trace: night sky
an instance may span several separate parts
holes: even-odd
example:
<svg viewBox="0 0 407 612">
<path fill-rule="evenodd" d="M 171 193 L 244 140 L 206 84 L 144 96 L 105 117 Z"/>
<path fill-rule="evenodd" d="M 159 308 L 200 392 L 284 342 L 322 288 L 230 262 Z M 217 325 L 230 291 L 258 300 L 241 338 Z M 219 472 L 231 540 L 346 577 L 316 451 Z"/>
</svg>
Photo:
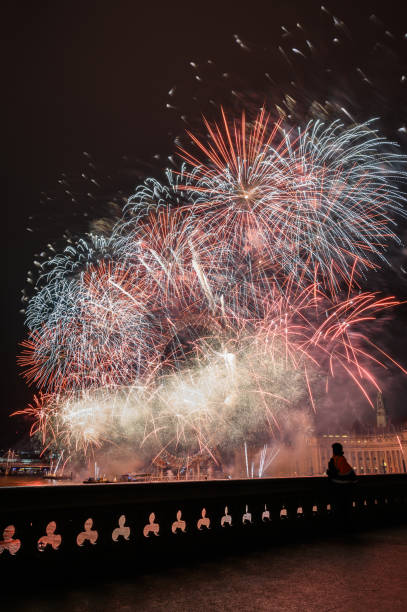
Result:
<svg viewBox="0 0 407 612">
<path fill-rule="evenodd" d="M 97 1 L 35 1 L 2 3 L 3 114 L 5 135 L 3 167 L 7 182 L 4 278 L 3 283 L 2 403 L 0 422 L 0 447 L 12 446 L 28 426 L 7 416 L 11 411 L 23 408 L 33 395 L 19 376 L 15 356 L 25 332 L 19 292 L 26 286 L 27 270 L 34 270 L 32 262 L 48 241 L 57 242 L 66 228 L 75 234 L 88 231 L 93 220 L 113 213 L 106 202 L 126 197 L 141 178 L 148 174 L 159 177 L 175 147 L 174 140 L 186 127 L 180 116 L 185 114 L 191 123 L 199 122 L 201 112 L 211 113 L 209 99 L 241 111 L 243 104 L 275 103 L 295 76 L 309 98 L 333 94 L 361 121 L 379 115 L 385 135 L 400 142 L 406 154 L 407 86 L 401 79 L 407 63 L 407 19 L 403 15 L 404 2 L 329 2 L 325 5 L 337 18 L 337 23 L 312 0 L 213 3 Z M 296 48 L 296 35 L 284 37 L 282 26 L 294 32 L 297 21 L 304 26 L 318 51 L 305 64 L 298 53 L 288 63 L 277 50 L 279 45 Z M 406 299 L 407 282 L 400 270 L 404 253 L 393 252 L 393 269 L 371 282 Z M 389 335 L 389 349 L 407 365 L 405 312 L 402 308 Z M 407 418 L 406 402 L 407 382 L 396 378 L 388 407 L 395 422 Z M 59 182 L 63 172 L 75 191 L 76 201 L 72 202 Z M 325 81 L 321 76 L 331 58 L 338 70 Z M 340 42 L 339 51 L 329 45 L 336 33 Z M 367 90 L 358 68 L 372 81 Z M 269 84 L 263 73 L 271 74 L 275 84 Z M 167 94 L 176 86 L 174 95 Z"/>
</svg>

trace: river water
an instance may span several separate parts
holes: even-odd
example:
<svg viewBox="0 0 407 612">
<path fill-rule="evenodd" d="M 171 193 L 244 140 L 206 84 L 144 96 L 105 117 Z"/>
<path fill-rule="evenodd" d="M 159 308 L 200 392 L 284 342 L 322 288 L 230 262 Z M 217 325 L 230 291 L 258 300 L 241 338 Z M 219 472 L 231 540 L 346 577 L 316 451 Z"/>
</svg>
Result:
<svg viewBox="0 0 407 612">
<path fill-rule="evenodd" d="M 59 480 L 45 479 L 39 476 L 27 475 L 20 475 L 16 476 L 0 476 L 0 487 L 9 486 L 43 486 L 62 485 L 81 484 L 82 481 Z"/>
<path fill-rule="evenodd" d="M 106 577 L 91 585 L 85 576 L 78 576 L 74 568 L 70 568 L 70 577 L 56 588 L 46 578 L 29 591 L 24 588 L 24 576 L 18 576 L 18 587 L 13 590 L 9 584 L 2 586 L 1 612 L 244 612 L 318 612 L 405 612 L 407 608 L 407 526 L 328 538 L 269 545 L 267 550 L 248 552 L 233 556 L 224 551 L 224 558 L 211 561 L 201 560 L 197 550 L 195 562 L 184 565 L 142 573 L 132 572 L 121 579 Z"/>
</svg>

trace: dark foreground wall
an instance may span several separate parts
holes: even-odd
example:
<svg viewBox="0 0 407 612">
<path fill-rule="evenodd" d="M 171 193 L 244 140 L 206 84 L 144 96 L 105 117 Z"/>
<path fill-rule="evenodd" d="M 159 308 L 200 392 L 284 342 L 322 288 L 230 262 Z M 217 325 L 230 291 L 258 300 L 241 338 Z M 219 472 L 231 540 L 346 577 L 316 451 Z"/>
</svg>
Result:
<svg viewBox="0 0 407 612">
<path fill-rule="evenodd" d="M 102 569 L 111 573 L 123 567 L 139 568 L 164 564 L 180 558 L 211 556 L 243 549 L 249 544 L 295 537 L 300 533 L 310 534 L 336 530 L 345 526 L 360 529 L 366 526 L 384 526 L 405 520 L 407 516 L 407 475 L 361 476 L 355 485 L 333 485 L 325 478 L 270 479 L 119 484 L 99 484 L 59 486 L 0 488 L 0 575 L 30 573 L 49 577 L 49 572 L 97 574 Z"/>
</svg>

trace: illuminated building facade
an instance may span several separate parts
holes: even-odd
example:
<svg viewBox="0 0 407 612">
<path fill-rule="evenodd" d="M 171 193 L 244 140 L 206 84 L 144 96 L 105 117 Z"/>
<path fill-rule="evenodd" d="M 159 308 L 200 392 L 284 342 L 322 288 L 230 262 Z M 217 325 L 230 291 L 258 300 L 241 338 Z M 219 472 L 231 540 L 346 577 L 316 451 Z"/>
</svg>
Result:
<svg viewBox="0 0 407 612">
<path fill-rule="evenodd" d="M 359 475 L 370 474 L 399 473 L 406 472 L 407 454 L 407 427 L 399 431 L 389 428 L 382 394 L 379 392 L 376 403 L 376 428 L 368 433 L 325 434 L 305 439 L 304 452 L 300 452 L 301 460 L 295 462 L 299 469 L 294 471 L 299 475 L 317 475 L 324 474 L 327 468 L 329 460 L 332 455 L 332 443 L 339 442 L 343 445 L 345 457 Z"/>
<path fill-rule="evenodd" d="M 327 468 L 329 460 L 332 455 L 332 446 L 333 442 L 339 442 L 343 445 L 346 458 L 358 474 L 364 474 L 397 473 L 406 472 L 407 438 L 407 430 L 396 432 L 383 432 L 378 429 L 375 433 L 365 434 L 349 434 L 335 435 L 329 434 L 307 439 L 307 445 L 309 450 L 308 459 L 307 475 L 314 475 L 323 474 Z"/>
<path fill-rule="evenodd" d="M 386 413 L 382 394 L 378 394 L 376 405 L 376 426 L 367 433 L 362 433 L 354 431 L 340 434 L 334 433 L 315 435 L 311 433 L 299 436 L 290 444 L 281 446 L 277 457 L 265 472 L 264 476 L 279 477 L 312 476 L 320 476 L 325 474 L 332 454 L 332 444 L 338 442 L 342 444 L 345 456 L 354 469 L 356 473 L 361 475 L 393 473 L 403 473 L 407 471 L 407 426 L 398 430 L 388 425 Z M 246 476 L 242 459 L 240 459 L 240 474 Z"/>
</svg>

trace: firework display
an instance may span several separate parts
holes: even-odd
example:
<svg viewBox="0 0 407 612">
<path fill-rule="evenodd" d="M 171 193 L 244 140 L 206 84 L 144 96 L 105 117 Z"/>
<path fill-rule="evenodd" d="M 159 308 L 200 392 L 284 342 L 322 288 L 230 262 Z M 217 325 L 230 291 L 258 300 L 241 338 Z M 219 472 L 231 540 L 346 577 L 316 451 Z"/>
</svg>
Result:
<svg viewBox="0 0 407 612">
<path fill-rule="evenodd" d="M 345 376 L 369 403 L 371 391 L 381 389 L 375 371 L 393 360 L 369 338 L 369 327 L 381 313 L 398 303 L 396 299 L 362 291 L 361 282 L 366 271 L 386 264 L 386 247 L 397 240 L 396 220 L 405 214 L 399 185 L 405 178 L 402 155 L 376 132 L 373 121 L 347 128 L 337 121 L 326 125 L 318 121 L 296 128 L 274 120 L 263 110 L 254 119 L 222 117 L 218 125 L 206 122 L 207 140 L 191 135 L 192 148 L 178 150 L 183 162 L 179 171 L 168 172 L 165 186 L 151 178 L 136 190 L 108 238 L 88 235 L 43 265 L 38 291 L 28 304 L 26 319 L 30 332 L 19 358 L 28 382 L 36 385 L 40 393 L 25 413 L 34 417 L 33 431 L 41 433 L 43 444 L 63 447 L 69 453 L 85 452 L 106 443 L 128 440 L 152 459 L 164 452 L 190 454 L 240 446 L 247 441 L 266 444 L 291 410 L 302 405 L 316 411 L 316 396 L 328 392 L 332 379 Z"/>
<path fill-rule="evenodd" d="M 401 213 L 404 199 L 396 184 L 404 174 L 391 165 L 395 162 L 401 162 L 403 157 L 385 149 L 387 142 L 375 133 L 373 122 L 346 128 L 338 121 L 327 126 L 319 121 L 312 121 L 303 129 L 282 130 L 278 123 L 268 129 L 269 120 L 262 112 L 255 121 L 247 139 L 245 117 L 229 126 L 224 115 L 222 127 L 206 125 L 210 136 L 210 144 L 204 145 L 191 135 L 198 148 L 210 162 L 209 166 L 198 157 L 185 153 L 184 157 L 194 169 L 186 175 L 187 189 L 192 195 L 194 206 L 206 212 L 204 222 L 210 225 L 208 236 L 239 236 L 241 250 L 257 250 L 260 257 L 270 263 L 274 261 L 286 277 L 295 276 L 295 282 L 312 281 L 316 275 L 322 279 L 327 290 L 333 293 L 342 280 L 349 283 L 355 273 L 375 265 L 375 261 L 384 261 L 383 250 L 390 240 L 399 240 L 394 232 L 394 213 Z"/>
</svg>

